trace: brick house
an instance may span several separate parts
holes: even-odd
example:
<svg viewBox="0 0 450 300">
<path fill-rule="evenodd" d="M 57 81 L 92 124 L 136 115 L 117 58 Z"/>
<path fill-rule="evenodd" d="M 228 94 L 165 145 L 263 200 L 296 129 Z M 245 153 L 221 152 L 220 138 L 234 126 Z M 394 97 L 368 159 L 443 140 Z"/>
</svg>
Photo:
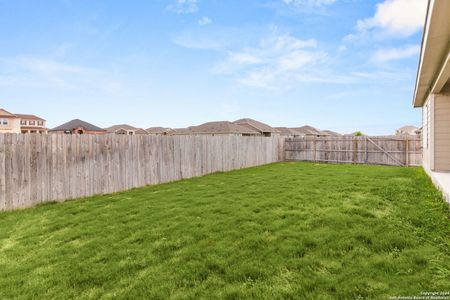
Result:
<svg viewBox="0 0 450 300">
<path fill-rule="evenodd" d="M 107 131 L 99 127 L 87 122 L 77 119 L 75 119 L 49 130 L 50 133 L 63 134 L 92 134 L 103 135 L 107 133 Z"/>
</svg>

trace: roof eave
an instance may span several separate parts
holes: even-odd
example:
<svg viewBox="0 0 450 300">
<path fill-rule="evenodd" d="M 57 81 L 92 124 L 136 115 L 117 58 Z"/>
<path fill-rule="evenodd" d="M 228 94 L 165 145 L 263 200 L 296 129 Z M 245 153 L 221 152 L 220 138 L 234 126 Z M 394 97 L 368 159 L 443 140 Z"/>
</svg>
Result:
<svg viewBox="0 0 450 300">
<path fill-rule="evenodd" d="M 428 2 L 425 22 L 422 37 L 421 48 L 413 98 L 412 103 L 414 107 L 422 107 L 431 93 L 440 93 L 448 78 L 450 67 L 449 61 L 450 41 L 450 23 L 449 19 L 450 11 L 450 1 L 444 0 L 429 0 Z"/>
<path fill-rule="evenodd" d="M 428 0 L 425 21 L 423 29 L 421 44 L 421 48 L 419 58 L 419 62 L 416 77 L 415 87 L 413 101 L 413 107 L 420 107 L 424 104 L 424 100 L 422 97 L 419 102 L 418 93 L 418 89 L 420 76 L 420 72 L 422 67 L 423 61 L 424 48 L 426 35 L 427 35 L 427 28 L 429 21 L 430 5 L 432 0 Z"/>
</svg>

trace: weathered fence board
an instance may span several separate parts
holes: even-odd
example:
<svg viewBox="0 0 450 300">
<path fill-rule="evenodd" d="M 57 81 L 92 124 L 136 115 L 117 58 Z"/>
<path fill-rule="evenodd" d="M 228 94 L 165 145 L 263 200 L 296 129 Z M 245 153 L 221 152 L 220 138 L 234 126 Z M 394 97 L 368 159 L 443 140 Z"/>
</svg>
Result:
<svg viewBox="0 0 450 300">
<path fill-rule="evenodd" d="M 312 161 L 323 162 L 346 163 L 369 164 L 412 166 L 420 166 L 422 162 L 422 158 L 421 139 L 417 137 L 343 137 L 319 138 L 315 137 L 295 138 L 286 139 L 285 144 L 285 156 L 286 160 Z"/>
<path fill-rule="evenodd" d="M 78 198 L 100 194 L 112 193 L 142 186 L 167 182 L 204 175 L 210 173 L 260 165 L 278 161 L 280 156 L 279 151 L 284 140 L 277 137 L 201 136 L 127 136 L 67 135 L 51 134 L 47 135 L 31 134 L 0 134 L 0 210 L 8 210 L 27 207 L 40 203 Z"/>
</svg>

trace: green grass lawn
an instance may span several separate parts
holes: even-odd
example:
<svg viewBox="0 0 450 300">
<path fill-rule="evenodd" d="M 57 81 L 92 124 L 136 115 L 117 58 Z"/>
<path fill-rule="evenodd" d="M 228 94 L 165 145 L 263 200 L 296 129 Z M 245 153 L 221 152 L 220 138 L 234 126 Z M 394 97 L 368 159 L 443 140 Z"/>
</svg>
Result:
<svg viewBox="0 0 450 300">
<path fill-rule="evenodd" d="M 421 291 L 450 291 L 450 244 L 449 207 L 420 168 L 315 164 L 311 163 L 279 163 L 139 189 L 127 192 L 56 204 L 50 204 L 21 211 L 0 213 L 0 299 L 16 298 L 57 299 L 77 298 L 214 299 L 384 299 L 396 295 L 418 295 Z"/>
</svg>

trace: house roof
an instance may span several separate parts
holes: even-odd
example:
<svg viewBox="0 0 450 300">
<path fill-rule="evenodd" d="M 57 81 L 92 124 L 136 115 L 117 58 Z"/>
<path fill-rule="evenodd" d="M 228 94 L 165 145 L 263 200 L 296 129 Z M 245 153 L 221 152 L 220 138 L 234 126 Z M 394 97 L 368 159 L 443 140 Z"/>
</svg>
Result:
<svg viewBox="0 0 450 300">
<path fill-rule="evenodd" d="M 70 121 L 52 129 L 49 131 L 64 131 L 71 130 L 79 128 L 82 128 L 88 131 L 92 131 L 105 132 L 105 130 L 92 124 L 79 119 L 75 119 Z"/>
<path fill-rule="evenodd" d="M 411 125 L 408 125 L 404 126 L 396 130 L 403 131 L 408 131 L 412 130 L 413 131 L 419 129 L 418 127 Z"/>
<path fill-rule="evenodd" d="M 149 127 L 151 128 L 147 128 L 146 131 L 150 134 L 163 134 L 168 132 L 172 129 L 168 128 L 160 127 Z"/>
<path fill-rule="evenodd" d="M 214 122 L 209 122 L 196 126 L 189 127 L 188 129 L 191 133 L 198 134 L 259 134 L 260 132 L 255 129 L 253 129 L 243 126 L 227 121 L 216 121 Z"/>
<path fill-rule="evenodd" d="M 29 114 L 16 114 L 17 117 L 22 119 L 31 120 L 42 121 L 46 121 L 46 120 L 39 117 L 35 115 Z"/>
<path fill-rule="evenodd" d="M 137 134 L 147 134 L 149 133 L 145 130 L 141 128 L 139 128 L 126 124 L 122 124 L 118 125 L 115 125 L 104 129 L 109 133 L 115 133 L 120 130 L 133 131 Z"/>
<path fill-rule="evenodd" d="M 279 133 L 280 131 L 281 136 L 293 136 L 300 135 L 300 133 L 292 129 L 285 127 L 275 127 L 276 131 L 277 129 Z"/>
<path fill-rule="evenodd" d="M 2 108 L 0 108 L 0 117 L 10 117 L 12 118 L 17 117 L 17 116 L 9 112 Z"/>
<path fill-rule="evenodd" d="M 429 0 L 428 5 L 425 24 L 423 34 L 421 50 L 416 80 L 413 103 L 414 107 L 420 107 L 424 105 L 426 99 L 430 93 L 440 93 L 444 87 L 449 85 L 450 69 L 450 55 L 449 51 L 450 37 L 450 1 L 446 0 Z"/>
<path fill-rule="evenodd" d="M 119 130 L 125 130 L 136 131 L 138 128 L 132 126 L 127 124 L 121 124 L 119 125 L 114 125 L 110 127 L 103 129 L 105 130 L 109 133 L 114 133 Z"/>
<path fill-rule="evenodd" d="M 411 125 L 406 125 L 396 130 L 396 132 L 400 133 L 400 132 L 409 134 L 413 135 L 417 134 L 416 133 L 419 129 L 418 127 Z"/>
<path fill-rule="evenodd" d="M 188 135 L 194 133 L 188 128 L 176 128 L 168 130 L 168 135 Z"/>
<path fill-rule="evenodd" d="M 328 130 L 322 130 L 321 133 L 327 135 L 337 137 L 342 136 L 342 134 L 334 131 Z"/>
<path fill-rule="evenodd" d="M 307 125 L 304 126 L 295 128 L 289 128 L 299 133 L 299 135 L 326 135 L 324 136 L 330 135 L 319 130 L 311 126 Z"/>
<path fill-rule="evenodd" d="M 134 133 L 137 134 L 147 135 L 148 133 L 145 129 L 141 128 L 137 128 L 136 132 Z"/>
<path fill-rule="evenodd" d="M 251 129 L 255 129 L 262 133 L 268 133 L 266 132 L 273 133 L 278 133 L 280 132 L 276 129 L 266 124 L 256 120 L 249 118 L 245 118 L 234 121 L 233 123 L 243 126 L 245 126 Z"/>
</svg>

